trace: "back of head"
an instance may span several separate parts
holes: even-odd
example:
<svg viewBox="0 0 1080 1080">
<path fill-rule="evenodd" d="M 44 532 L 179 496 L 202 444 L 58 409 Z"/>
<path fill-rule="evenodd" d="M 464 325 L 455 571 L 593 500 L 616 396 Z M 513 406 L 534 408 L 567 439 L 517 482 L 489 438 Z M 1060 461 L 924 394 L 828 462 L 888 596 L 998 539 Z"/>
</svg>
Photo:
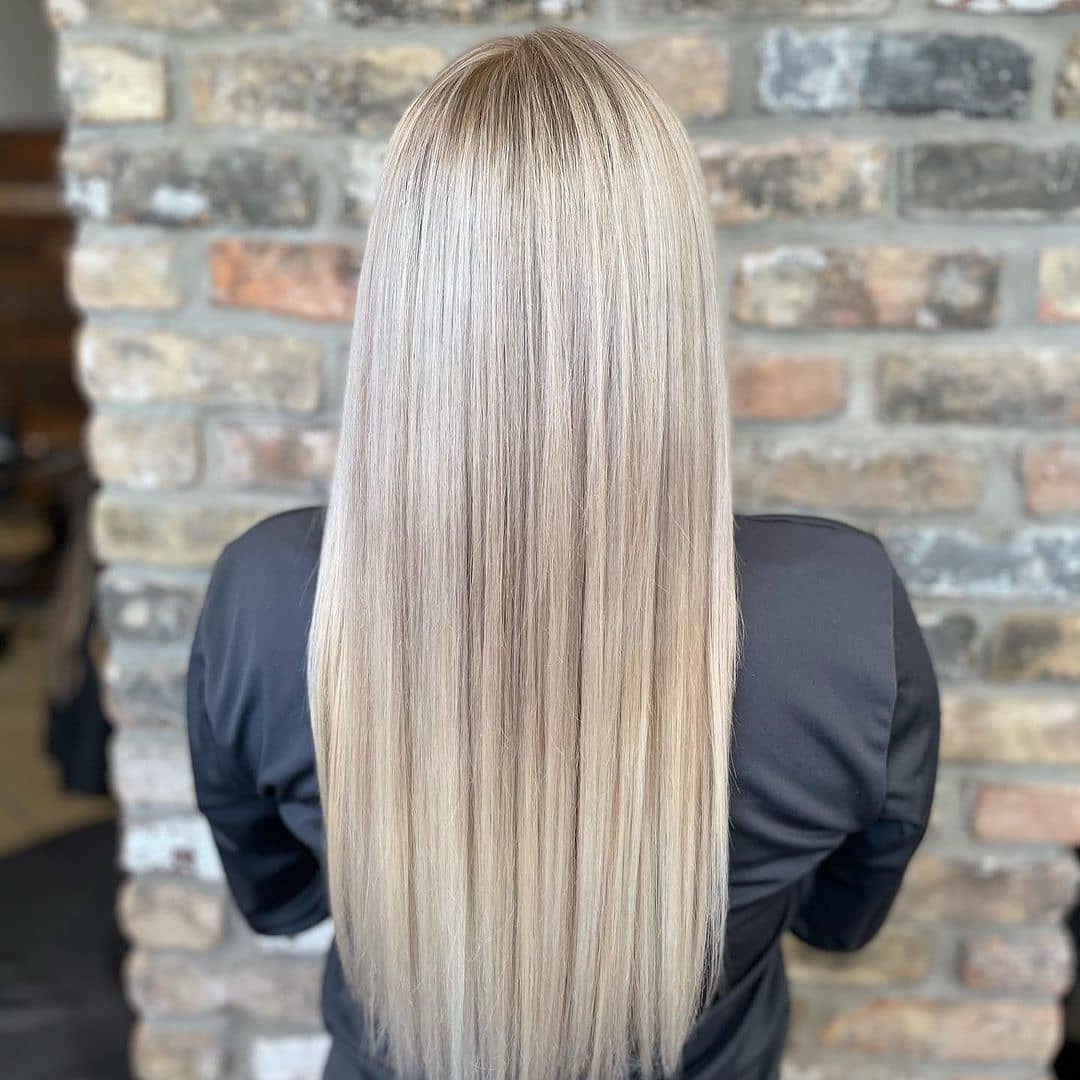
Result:
<svg viewBox="0 0 1080 1080">
<path fill-rule="evenodd" d="M 712 237 L 697 160 L 681 125 L 647 84 L 601 44 L 561 28 L 482 43 L 451 64 L 405 113 L 392 140 L 362 266 L 339 454 L 332 484 L 309 649 L 309 690 L 326 829 L 331 901 L 344 968 L 381 1047 L 402 1075 L 570 1078 L 672 1073 L 698 1006 L 718 986 L 726 899 L 728 750 L 737 617 L 718 288 Z"/>
</svg>

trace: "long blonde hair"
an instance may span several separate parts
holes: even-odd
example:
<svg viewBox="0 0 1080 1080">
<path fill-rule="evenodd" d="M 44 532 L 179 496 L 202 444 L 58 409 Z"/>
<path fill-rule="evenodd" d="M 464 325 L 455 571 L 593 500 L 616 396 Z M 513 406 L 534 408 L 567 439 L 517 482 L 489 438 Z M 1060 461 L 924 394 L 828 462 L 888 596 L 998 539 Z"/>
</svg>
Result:
<svg viewBox="0 0 1080 1080">
<path fill-rule="evenodd" d="M 391 144 L 362 264 L 340 444 L 327 513 L 308 657 L 310 703 L 326 829 L 329 890 L 343 968 L 381 1050 L 401 1075 L 529 1079 L 672 1074 L 697 1010 L 720 987 L 727 887 L 729 741 L 738 621 L 717 264 L 698 163 L 684 129 L 653 89 L 603 45 L 562 28 L 481 43 L 448 66 L 403 115 Z"/>
</svg>

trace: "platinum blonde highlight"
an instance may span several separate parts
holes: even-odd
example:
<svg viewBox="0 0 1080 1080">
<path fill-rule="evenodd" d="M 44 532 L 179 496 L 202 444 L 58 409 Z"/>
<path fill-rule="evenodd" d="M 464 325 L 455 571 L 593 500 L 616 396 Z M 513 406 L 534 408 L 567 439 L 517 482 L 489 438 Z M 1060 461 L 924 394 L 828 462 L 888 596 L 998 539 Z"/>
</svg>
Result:
<svg viewBox="0 0 1080 1080">
<path fill-rule="evenodd" d="M 602 45 L 562 28 L 477 45 L 449 66 L 407 111 L 393 136 L 362 265 L 340 443 L 329 501 L 308 655 L 309 696 L 326 830 L 329 886 L 343 968 L 379 1045 L 402 1076 L 564 1079 L 673 1074 L 697 1010 L 719 988 L 727 893 L 729 748 L 738 618 L 717 266 L 699 166 L 684 129 L 647 83 Z"/>
</svg>

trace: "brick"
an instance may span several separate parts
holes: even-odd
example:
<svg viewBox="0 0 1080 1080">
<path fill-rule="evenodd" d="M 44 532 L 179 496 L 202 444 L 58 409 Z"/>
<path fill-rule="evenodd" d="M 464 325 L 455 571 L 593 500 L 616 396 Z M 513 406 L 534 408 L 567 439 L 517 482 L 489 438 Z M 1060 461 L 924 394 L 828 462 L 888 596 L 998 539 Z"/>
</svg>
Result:
<svg viewBox="0 0 1080 1080">
<path fill-rule="evenodd" d="M 961 948 L 960 975 L 963 983 L 973 990 L 1007 993 L 1030 993 L 1045 997 L 1060 997 L 1070 988 L 1075 974 L 1071 943 L 1062 927 L 1009 936 L 998 933 L 973 935 L 964 939 Z"/>
<path fill-rule="evenodd" d="M 441 50 L 419 43 L 342 48 L 311 42 L 305 44 L 273 45 L 192 56 L 189 64 L 192 111 L 195 124 L 206 127 L 250 128 L 287 132 L 341 132 L 355 135 L 390 129 L 411 101 L 443 67 L 447 58 Z"/>
<path fill-rule="evenodd" d="M 913 147 L 907 154 L 902 202 L 906 211 L 922 218 L 964 214 L 972 217 L 1035 220 L 1075 214 L 1080 210 L 1080 144 L 1072 143 L 1055 147 L 1037 147 L 1001 141 L 926 143 Z"/>
<path fill-rule="evenodd" d="M 713 218 L 721 224 L 742 224 L 807 216 L 849 218 L 880 213 L 884 201 L 887 149 L 877 141 L 832 139 L 818 136 L 789 138 L 762 144 L 709 140 L 698 144 Z"/>
<path fill-rule="evenodd" d="M 885 32 L 847 27 L 801 30 L 773 27 L 761 39 L 758 91 L 759 104 L 768 111 L 825 114 L 864 110 L 909 114 L 925 114 L 946 111 L 973 117 L 1017 117 L 1025 112 L 1032 88 L 1032 56 L 1017 43 L 1000 36 L 924 32 Z"/>
<path fill-rule="evenodd" d="M 320 994 L 324 964 L 322 958 L 257 957 L 250 961 L 231 965 L 228 972 L 228 995 L 230 1004 L 241 1013 L 259 1020 L 285 1022 L 321 1029 Z"/>
<path fill-rule="evenodd" d="M 935 670 L 941 678 L 963 678 L 971 672 L 978 654 L 977 646 L 979 630 L 975 620 L 969 613 L 953 611 L 919 612 L 920 626 L 930 652 Z"/>
<path fill-rule="evenodd" d="M 214 304 L 254 309 L 316 321 L 347 322 L 352 319 L 361 254 L 349 246 L 325 243 L 304 244 L 229 239 L 214 242 L 209 252 Z"/>
<path fill-rule="evenodd" d="M 219 882 L 223 880 L 221 863 L 206 819 L 199 815 L 171 815 L 149 820 L 128 820 L 124 822 L 120 850 L 120 867 L 132 874 L 163 873 L 189 877 L 208 882 Z"/>
<path fill-rule="evenodd" d="M 652 4 L 645 0 L 637 0 L 643 11 L 652 13 L 657 5 L 673 15 L 683 15 L 696 17 L 725 16 L 763 17 L 800 15 L 809 18 L 847 18 L 868 17 L 888 13 L 893 7 L 896 0 L 660 0 L 659 4 Z"/>
<path fill-rule="evenodd" d="M 121 567 L 107 567 L 97 578 L 97 614 L 110 639 L 122 638 L 151 643 L 188 643 L 194 632 L 202 601 L 204 590 L 202 583 L 143 573 L 134 573 Z"/>
<path fill-rule="evenodd" d="M 69 267 L 69 291 L 76 305 L 86 309 L 100 309 L 170 311 L 179 308 L 184 298 L 174 272 L 172 244 L 158 242 L 140 246 L 113 244 L 95 244 L 79 242 L 72 251 Z"/>
<path fill-rule="evenodd" d="M 173 567 L 206 567 L 211 566 L 224 545 L 264 518 L 297 504 L 263 501 L 225 502 L 220 499 L 193 501 L 134 501 L 106 491 L 95 498 L 92 513 L 92 532 L 96 554 L 101 560 Z"/>
<path fill-rule="evenodd" d="M 218 1080 L 228 1072 L 227 1027 L 224 1021 L 214 1021 L 197 1025 L 159 1024 L 140 1020 L 135 1023 L 131 1046 L 132 1065 L 135 1073 L 142 1080 Z"/>
<path fill-rule="evenodd" d="M 226 894 L 186 881 L 173 879 L 133 878 L 124 883 L 119 893 L 118 912 L 125 935 L 136 945 L 144 948 L 179 949 L 191 951 L 205 951 L 219 944 L 224 933 L 226 913 Z"/>
<path fill-rule="evenodd" d="M 932 6 L 944 9 L 963 11 L 981 14 L 1014 14 L 1026 15 L 1059 12 L 1080 9 L 1079 0 L 931 0 Z"/>
<path fill-rule="evenodd" d="M 896 983 L 908 983 L 920 981 L 929 972 L 934 942 L 924 928 L 891 926 L 886 927 L 864 948 L 853 954 L 831 953 L 814 949 L 790 935 L 785 936 L 783 945 L 784 957 L 788 972 L 793 980 L 822 984 L 866 987 Z"/>
<path fill-rule="evenodd" d="M 585 0 L 330 0 L 330 9 L 337 18 L 349 23 L 362 26 L 375 24 L 456 23 L 467 24 L 492 21 L 500 22 L 560 18 L 582 11 L 588 6 Z"/>
<path fill-rule="evenodd" d="M 1020 473 L 1024 491 L 1026 509 L 1034 514 L 1080 513 L 1080 443 L 1059 442 L 1024 447 L 1020 456 Z"/>
<path fill-rule="evenodd" d="M 997 321 L 1000 257 L 974 250 L 938 251 L 892 247 L 829 249 L 800 246 L 782 246 L 745 253 L 739 260 L 734 285 L 733 312 L 738 323 L 780 329 L 819 328 L 910 328 L 928 330 L 956 327 L 986 327 Z"/>
<path fill-rule="evenodd" d="M 1074 34 L 1068 42 L 1056 79 L 1054 90 L 1054 108 L 1056 115 L 1063 119 L 1080 119 L 1080 34 Z"/>
<path fill-rule="evenodd" d="M 946 1000 L 880 998 L 853 1006 L 834 1015 L 821 1030 L 821 1042 L 826 1047 L 868 1053 L 910 1055 L 937 1061 L 979 1062 L 997 1064 L 1013 1061 L 1041 1063 L 1048 1061 L 1057 1050 L 1062 1035 L 1060 1011 L 1056 1003 L 1044 1005 L 1008 1000 L 969 1002 Z"/>
<path fill-rule="evenodd" d="M 861 1058 L 856 1062 L 846 1055 L 843 1061 L 828 1060 L 790 1044 L 786 1049 L 781 1065 L 780 1080 L 926 1080 L 925 1072 L 903 1069 L 894 1062 L 880 1064 L 867 1058 Z M 945 1080 L 964 1080 L 950 1074 Z"/>
<path fill-rule="evenodd" d="M 1080 535 L 1066 527 L 1048 527 L 979 533 L 961 526 L 896 526 L 885 526 L 880 530 L 906 583 L 914 595 L 945 598 L 1067 600 L 1080 594 Z"/>
<path fill-rule="evenodd" d="M 282 29 L 296 25 L 302 11 L 302 0 L 209 0 L 172 0 L 164 4 L 154 0 L 47 0 L 49 11 L 54 24 L 59 27 L 77 26 L 89 23 L 124 24 L 151 29 L 190 31 L 241 29 Z"/>
<path fill-rule="evenodd" d="M 1038 279 L 1039 299 L 1038 315 L 1041 321 L 1053 323 L 1080 321 L 1080 248 L 1044 250 L 1040 253 L 1038 263 Z"/>
<path fill-rule="evenodd" d="M 165 226 L 214 224 L 300 226 L 313 221 L 316 204 L 316 175 L 300 156 L 292 153 L 238 146 L 197 151 L 168 146 L 135 146 L 113 143 L 88 143 L 69 146 L 64 155 L 66 204 L 77 215 L 98 222 L 152 224 Z"/>
<path fill-rule="evenodd" d="M 166 59 L 159 53 L 119 43 L 64 39 L 60 42 L 59 63 L 59 82 L 64 95 L 70 120 L 78 124 L 115 124 L 161 122 L 169 117 Z"/>
<path fill-rule="evenodd" d="M 975 694 L 956 691 L 942 694 L 942 713 L 941 757 L 947 760 L 1015 764 L 1080 765 L 1080 702 L 1073 697 L 1026 696 Z"/>
<path fill-rule="evenodd" d="M 330 1036 L 324 1034 L 282 1036 L 270 1035 L 258 1035 L 252 1041 L 250 1052 L 250 1075 L 265 1080 L 322 1080 L 324 1065 L 330 1049 Z"/>
<path fill-rule="evenodd" d="M 727 113 L 729 107 L 731 74 L 728 46 L 724 41 L 704 35 L 689 33 L 654 33 L 615 45 L 621 55 L 650 82 L 669 106 L 686 121 L 717 119 Z"/>
<path fill-rule="evenodd" d="M 971 828 L 977 838 L 992 841 L 1050 843 L 1080 847 L 1080 786 L 1023 784 L 987 784 L 978 786 Z"/>
<path fill-rule="evenodd" d="M 878 412 L 887 419 L 930 423 L 949 422 L 1025 425 L 1067 424 L 1080 421 L 1080 353 L 1066 353 L 1053 348 L 1003 348 L 967 349 L 930 347 L 926 348 L 893 348 L 879 355 L 877 369 Z"/>
<path fill-rule="evenodd" d="M 326 492 L 337 448 L 337 430 L 332 428 L 301 428 L 275 422 L 222 421 L 209 425 L 207 434 L 210 460 L 209 477 L 212 482 L 238 488 L 249 487 L 291 488 L 322 494 Z"/>
<path fill-rule="evenodd" d="M 114 641 L 109 649 L 103 672 L 107 711 L 110 721 L 117 727 L 184 727 L 185 676 L 187 665 L 187 646 L 177 649 L 152 651 L 143 646 L 137 649 L 120 647 Z"/>
<path fill-rule="evenodd" d="M 168 953 L 138 949 L 127 956 L 125 979 L 128 998 L 140 1013 L 156 1016 L 194 1016 L 213 1012 L 225 1007 L 229 1002 L 226 972 L 211 959 L 196 954 Z"/>
<path fill-rule="evenodd" d="M 184 487 L 194 482 L 199 471 L 198 430 L 192 421 L 175 417 L 147 416 L 143 417 L 99 412 L 92 417 L 87 429 L 88 444 L 93 469 L 99 479 L 106 483 L 133 488 L 150 489 Z"/>
<path fill-rule="evenodd" d="M 370 222 L 385 162 L 387 144 L 380 140 L 357 140 L 349 143 L 345 148 L 342 172 L 343 206 L 343 218 L 348 223 L 365 225 Z"/>
<path fill-rule="evenodd" d="M 744 444 L 735 458 L 736 497 L 753 505 L 794 505 L 811 509 L 866 510 L 892 512 L 971 509 L 978 503 L 982 492 L 982 473 L 980 459 L 963 449 L 881 448 L 833 442 L 821 449 L 765 443 Z"/>
<path fill-rule="evenodd" d="M 196 806 L 190 755 L 186 734 L 181 732 L 157 732 L 128 728 L 115 731 L 109 742 L 110 788 L 115 797 L 126 810 L 194 810 Z"/>
<path fill-rule="evenodd" d="M 925 1063 L 905 1061 L 890 1057 L 884 1058 L 846 1053 L 839 1056 L 818 1050 L 800 1049 L 797 1043 L 788 1045 L 781 1063 L 780 1080 L 928 1080 L 932 1076 L 934 1080 L 1055 1080 L 1052 1076 L 1036 1066 L 1008 1066 L 1003 1070 L 993 1067 L 987 1072 L 978 1066 L 937 1067 L 931 1074 Z"/>
<path fill-rule="evenodd" d="M 1019 682 L 1046 681 L 1070 683 L 1080 682 L 1080 615 L 1071 613 L 1032 612 L 1012 614 L 1003 619 L 988 642 L 986 660 L 987 672 L 991 678 Z"/>
<path fill-rule="evenodd" d="M 83 330 L 78 347 L 78 365 L 84 391 L 97 403 L 134 404 L 159 401 L 266 408 L 298 413 L 311 413 L 319 404 L 321 392 L 321 350 L 317 343 L 283 335 L 268 337 L 232 335 L 210 338 L 164 331 L 124 330 L 90 325 Z"/>
<path fill-rule="evenodd" d="M 952 858 L 919 852 L 909 865 L 895 908 L 895 916 L 925 922 L 951 921 L 961 923 L 1058 923 L 1072 906 L 1080 876 L 1080 866 L 1071 852 L 1034 860 L 987 855 Z"/>
<path fill-rule="evenodd" d="M 126 974 L 129 996 L 140 1010 L 155 1016 L 192 1016 L 230 1007 L 246 1016 L 266 1021 L 286 1021 L 293 1025 L 320 1026 L 319 995 L 322 978 L 322 960 L 262 957 L 211 955 L 138 949 L 129 958 Z"/>
<path fill-rule="evenodd" d="M 732 413 L 739 420 L 784 420 L 813 419 L 832 415 L 842 410 L 846 399 L 845 366 L 841 358 L 831 355 L 768 353 L 737 345 L 729 355 L 728 364 Z"/>
</svg>

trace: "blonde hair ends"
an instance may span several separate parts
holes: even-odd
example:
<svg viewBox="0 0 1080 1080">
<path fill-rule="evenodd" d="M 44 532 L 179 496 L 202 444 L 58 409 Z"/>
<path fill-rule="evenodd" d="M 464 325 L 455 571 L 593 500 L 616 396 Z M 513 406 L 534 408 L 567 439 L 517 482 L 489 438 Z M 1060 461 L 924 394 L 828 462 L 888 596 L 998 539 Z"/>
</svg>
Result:
<svg viewBox="0 0 1080 1080">
<path fill-rule="evenodd" d="M 547 28 L 478 45 L 450 64 L 404 114 L 390 144 L 360 277 L 340 443 L 328 506 L 308 654 L 308 688 L 326 833 L 329 890 L 343 968 L 379 1048 L 403 1077 L 602 1078 L 675 1073 L 696 1011 L 721 986 L 728 864 L 728 764 L 738 619 L 718 273 L 699 165 L 684 129 L 650 86 L 603 45 L 563 28 Z"/>
</svg>

